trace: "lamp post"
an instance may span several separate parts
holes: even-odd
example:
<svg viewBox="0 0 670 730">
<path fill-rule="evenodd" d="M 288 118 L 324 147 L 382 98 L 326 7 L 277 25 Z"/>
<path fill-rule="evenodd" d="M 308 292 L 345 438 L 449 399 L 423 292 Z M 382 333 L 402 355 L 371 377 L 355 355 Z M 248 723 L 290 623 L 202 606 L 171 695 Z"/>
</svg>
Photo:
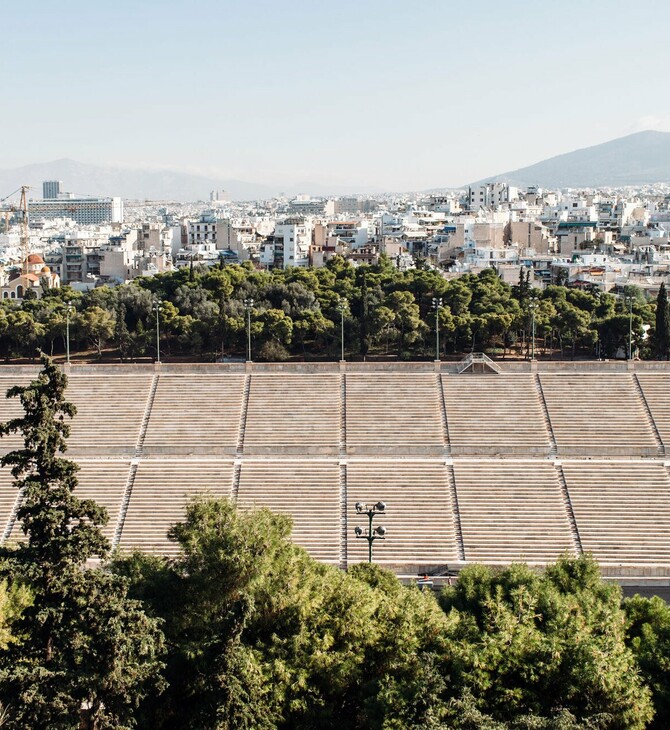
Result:
<svg viewBox="0 0 670 730">
<path fill-rule="evenodd" d="M 529 302 L 529 308 L 531 313 L 532 321 L 532 339 L 531 356 L 531 360 L 535 360 L 535 342 L 536 320 L 536 311 L 538 306 L 538 302 L 536 298 L 532 297 Z"/>
<path fill-rule="evenodd" d="M 66 304 L 66 361 L 69 366 L 70 364 L 70 314 L 74 311 L 74 307 L 69 300 Z"/>
<path fill-rule="evenodd" d="M 156 337 L 157 359 L 157 363 L 161 363 L 160 354 L 160 325 L 159 316 L 162 309 L 162 301 L 156 298 L 153 300 L 153 304 L 152 308 L 155 312 L 156 316 Z"/>
<path fill-rule="evenodd" d="M 341 316 L 341 360 L 344 361 L 345 359 L 345 351 L 344 328 L 344 316 L 346 312 L 347 308 L 347 300 L 343 298 L 338 299 L 337 309 Z"/>
<path fill-rule="evenodd" d="M 629 310 L 629 335 L 628 358 L 630 360 L 632 360 L 632 327 L 633 305 L 633 297 L 627 294 L 626 300 Z"/>
<path fill-rule="evenodd" d="M 357 501 L 355 506 L 357 514 L 367 514 L 369 522 L 367 530 L 358 526 L 353 530 L 357 539 L 365 539 L 368 543 L 368 562 L 372 564 L 372 545 L 375 540 L 385 540 L 386 528 L 379 524 L 373 531 L 373 520 L 376 515 L 384 513 L 386 506 L 384 502 L 380 501 L 372 505 L 368 505 Z"/>
<path fill-rule="evenodd" d="M 244 299 L 244 305 L 246 310 L 247 316 L 247 361 L 251 362 L 252 358 L 251 335 L 251 310 L 254 305 L 254 299 L 249 297 Z"/>
<path fill-rule="evenodd" d="M 432 299 L 432 307 L 435 311 L 435 322 L 436 344 L 436 355 L 435 360 L 439 362 L 440 358 L 439 331 L 439 310 L 442 305 L 443 299 L 434 297 Z"/>
</svg>

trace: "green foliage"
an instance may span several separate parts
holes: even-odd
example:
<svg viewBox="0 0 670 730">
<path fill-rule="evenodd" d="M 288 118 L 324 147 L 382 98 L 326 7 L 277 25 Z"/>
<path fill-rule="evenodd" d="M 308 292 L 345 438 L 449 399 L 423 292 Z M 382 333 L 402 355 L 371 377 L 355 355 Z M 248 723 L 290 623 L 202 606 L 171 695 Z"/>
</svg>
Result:
<svg viewBox="0 0 670 730">
<path fill-rule="evenodd" d="M 653 711 L 648 690 L 641 681 L 632 652 L 625 645 L 624 616 L 621 610 L 619 588 L 602 583 L 596 564 L 586 557 L 574 560 L 565 558 L 539 575 L 522 565 L 514 565 L 497 573 L 483 566 L 471 566 L 462 571 L 457 586 L 444 589 L 440 603 L 455 626 L 452 634 L 455 654 L 452 676 L 462 696 L 471 695 L 476 709 L 498 722 L 513 723 L 525 715 L 549 719 L 564 711 L 575 717 L 579 723 L 598 723 L 607 728 L 644 728 L 651 719 Z"/>
<path fill-rule="evenodd" d="M 435 324 L 432 298 L 441 296 L 440 329 L 443 354 L 460 354 L 473 350 L 506 351 L 516 343 L 520 354 L 530 355 L 522 347 L 530 340 L 531 318 L 528 304 L 532 293 L 540 297 L 536 317 L 536 346 L 542 351 L 557 351 L 593 355 L 597 331 L 601 334 L 610 355 L 621 346 L 623 327 L 621 300 L 610 294 L 600 295 L 553 285 L 540 292 L 531 288 L 532 272 L 521 269 L 518 284 L 508 287 L 492 269 L 447 281 L 437 270 L 423 268 L 400 272 L 384 257 L 377 266 L 354 266 L 337 256 L 323 268 L 256 271 L 250 266 L 231 265 L 209 269 L 201 266 L 173 271 L 116 287 L 102 286 L 83 295 L 67 290 L 48 290 L 40 301 L 0 301 L 0 355 L 30 357 L 37 345 L 48 352 L 65 351 L 65 301 L 74 301 L 77 312 L 71 324 L 72 350 L 91 348 L 99 355 L 110 346 L 121 360 L 155 354 L 155 318 L 152 308 L 153 297 L 161 299 L 161 350 L 166 357 L 182 354 L 205 359 L 224 353 L 242 355 L 246 349 L 245 298 L 254 298 L 251 327 L 255 357 L 265 343 L 275 343 L 277 351 L 290 357 L 338 357 L 340 318 L 337 302 L 341 297 L 348 302 L 345 324 L 346 351 L 361 356 L 387 354 L 413 359 L 433 357 Z M 634 326 L 637 345 L 642 345 L 642 324 L 653 325 L 654 310 L 637 287 L 627 287 L 634 298 Z"/>
<path fill-rule="evenodd" d="M 662 599 L 655 597 L 648 599 L 638 595 L 624 601 L 623 608 L 625 612 L 627 624 L 626 631 L 627 642 L 635 657 L 643 678 L 651 689 L 656 714 L 651 727 L 660 729 L 670 727 L 670 608 Z"/>
<path fill-rule="evenodd" d="M 0 463 L 11 468 L 15 488 L 23 490 L 23 500 L 17 514 L 27 539 L 14 549 L 3 548 L 0 555 L 10 592 L 28 591 L 31 600 L 22 602 L 20 612 L 14 612 L 7 627 L 12 639 L 0 656 L 0 699 L 9 712 L 5 724 L 9 728 L 71 728 L 80 726 L 100 730 L 134 726 L 133 710 L 145 693 L 161 688 L 159 655 L 163 642 L 156 620 L 146 617 L 138 602 L 127 597 L 127 581 L 102 569 L 86 569 L 87 560 L 106 557 L 109 545 L 99 529 L 108 520 L 104 510 L 91 501 L 75 497 L 77 465 L 58 455 L 65 452 L 69 426 L 64 419 L 73 417 L 75 408 L 63 399 L 67 380 L 47 357 L 42 357 L 43 370 L 30 385 L 10 388 L 8 397 L 19 397 L 25 414 L 0 425 L 0 435 L 17 432 L 23 435 L 24 446 L 1 457 Z"/>
<path fill-rule="evenodd" d="M 231 502 L 197 500 L 188 507 L 185 521 L 175 526 L 170 534 L 183 550 L 174 562 L 134 555 L 117 560 L 116 569 L 131 580 L 136 596 L 146 601 L 154 614 L 163 617 L 170 651 L 167 661 L 168 698 L 142 707 L 146 727 L 248 728 L 385 728 L 438 727 L 447 707 L 439 697 L 447 682 L 440 668 L 446 651 L 446 620 L 432 595 L 402 587 L 393 575 L 366 565 L 345 572 L 317 563 L 288 540 L 291 522 L 264 509 L 240 514 Z"/>
<path fill-rule="evenodd" d="M 656 303 L 655 322 L 655 353 L 657 358 L 661 360 L 666 360 L 670 358 L 670 307 L 666 290 L 665 283 L 661 283 Z"/>
</svg>

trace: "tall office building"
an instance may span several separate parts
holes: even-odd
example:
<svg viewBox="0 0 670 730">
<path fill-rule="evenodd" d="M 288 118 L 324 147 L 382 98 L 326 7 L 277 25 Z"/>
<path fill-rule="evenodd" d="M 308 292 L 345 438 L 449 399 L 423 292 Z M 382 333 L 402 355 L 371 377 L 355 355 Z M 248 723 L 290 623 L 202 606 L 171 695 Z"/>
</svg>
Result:
<svg viewBox="0 0 670 730">
<path fill-rule="evenodd" d="M 43 181 L 43 199 L 57 199 L 62 191 L 62 181 Z"/>
</svg>

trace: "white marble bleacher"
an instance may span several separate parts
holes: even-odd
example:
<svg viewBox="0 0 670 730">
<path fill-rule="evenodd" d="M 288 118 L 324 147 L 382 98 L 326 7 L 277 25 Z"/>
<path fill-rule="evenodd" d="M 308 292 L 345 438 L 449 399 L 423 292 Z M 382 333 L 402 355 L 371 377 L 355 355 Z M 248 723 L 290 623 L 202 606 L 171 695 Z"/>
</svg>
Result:
<svg viewBox="0 0 670 730">
<path fill-rule="evenodd" d="M 13 479 L 8 467 L 2 467 L 0 470 L 0 539 L 1 541 L 8 527 L 10 518 L 17 503 L 18 491 L 13 485 Z"/>
<path fill-rule="evenodd" d="M 244 386 L 244 374 L 192 374 L 160 374 L 156 389 L 151 412 L 143 444 L 143 452 L 148 455 L 192 455 L 206 454 L 217 455 L 232 454 L 236 453 Z"/>
<path fill-rule="evenodd" d="M 585 456 L 658 455 L 658 446 L 644 406 L 631 375 L 626 373 L 616 374 L 601 373 L 595 374 L 540 374 L 548 412 L 555 437 L 559 456 Z"/>
<path fill-rule="evenodd" d="M 443 375 L 442 380 L 452 454 L 548 454 L 550 447 L 550 438 L 545 419 L 544 410 L 535 383 L 534 375 L 526 374 L 515 375 L 497 374 L 465 374 L 461 375 Z"/>
<path fill-rule="evenodd" d="M 293 523 L 292 539 L 307 550 L 315 558 L 323 562 L 340 564 L 341 520 L 340 489 L 340 469 L 337 461 L 317 459 L 289 460 L 273 459 L 244 460 L 241 469 L 238 496 L 239 508 L 267 507 L 276 512 L 291 516 Z"/>
<path fill-rule="evenodd" d="M 429 564 L 441 565 L 458 561 L 459 557 L 450 491 L 449 473 L 443 462 L 413 459 L 402 460 L 380 459 L 350 459 L 347 468 L 347 559 L 349 563 L 368 560 L 368 542 L 354 536 L 354 526 L 368 528 L 368 517 L 357 513 L 355 507 L 357 501 L 372 504 L 381 501 L 387 504 L 386 513 L 373 518 L 373 526 L 382 525 L 387 528 L 386 540 L 376 540 L 373 546 L 373 561 L 384 566 L 402 566 L 411 572 L 413 566 Z"/>
<path fill-rule="evenodd" d="M 346 434 L 348 454 L 443 454 L 445 450 L 445 435 L 442 421 L 441 402 L 438 375 L 429 373 L 393 373 L 371 372 L 367 373 L 351 373 L 346 375 Z"/>
<path fill-rule="evenodd" d="M 244 453 L 254 455 L 274 453 L 295 454 L 338 454 L 340 442 L 340 375 L 331 373 L 315 374 L 295 374 L 279 372 L 273 374 L 259 373 L 251 376 L 244 442 Z"/>
<path fill-rule="evenodd" d="M 97 456 L 105 454 L 134 455 L 151 385 L 151 375 L 82 374 L 69 376 L 65 398 L 76 406 L 77 413 L 70 423 L 70 436 L 68 440 L 68 454 L 75 456 Z"/>
<path fill-rule="evenodd" d="M 670 566 L 670 477 L 663 463 L 649 460 L 627 461 L 563 461 L 563 470 L 584 552 L 591 552 L 599 562 L 610 564 L 650 564 Z"/>
<path fill-rule="evenodd" d="M 544 563 L 556 560 L 564 552 L 574 552 L 575 546 L 556 468 L 552 463 L 538 460 L 520 460 L 482 459 L 476 460 L 454 460 L 454 471 L 465 556 L 467 562 L 504 563 L 514 561 Z"/>
<path fill-rule="evenodd" d="M 167 539 L 167 532 L 173 524 L 183 519 L 185 506 L 195 495 L 207 495 L 219 498 L 227 498 L 231 496 L 233 473 L 233 462 L 229 459 L 191 459 L 171 460 L 161 458 L 142 460 L 138 467 L 129 501 L 119 545 L 120 549 L 125 551 L 137 549 L 169 555 L 178 554 L 178 546 Z"/>
</svg>

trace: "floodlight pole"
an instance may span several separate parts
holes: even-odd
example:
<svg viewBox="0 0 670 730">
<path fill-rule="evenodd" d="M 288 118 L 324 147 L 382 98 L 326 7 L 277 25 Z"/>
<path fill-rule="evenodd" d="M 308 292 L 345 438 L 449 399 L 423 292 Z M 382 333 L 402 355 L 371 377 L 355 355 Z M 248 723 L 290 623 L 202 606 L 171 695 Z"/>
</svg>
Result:
<svg viewBox="0 0 670 730">
<path fill-rule="evenodd" d="M 251 334 L 251 310 L 254 304 L 253 298 L 244 298 L 244 304 L 247 314 L 247 361 L 251 362 L 252 357 Z"/>
<path fill-rule="evenodd" d="M 161 300 L 155 299 L 153 303 L 153 308 L 156 314 L 156 336 L 157 358 L 157 363 L 161 363 L 160 356 L 160 328 L 159 315 L 161 311 Z"/>
<path fill-rule="evenodd" d="M 436 340 L 436 355 L 435 360 L 438 361 L 441 359 L 440 354 L 439 331 L 439 310 L 442 305 L 442 298 L 435 298 L 435 296 L 432 300 L 432 305 L 435 310 L 436 324 L 435 322 Z"/>
<path fill-rule="evenodd" d="M 368 527 L 367 532 L 357 526 L 354 531 L 357 539 L 365 539 L 368 543 L 368 563 L 372 564 L 372 548 L 374 540 L 385 540 L 386 529 L 381 525 L 373 530 L 373 520 L 376 515 L 384 513 L 386 507 L 385 503 L 380 501 L 371 506 L 358 502 L 355 506 L 358 514 L 366 514 L 368 518 Z"/>
<path fill-rule="evenodd" d="M 344 328 L 344 318 L 346 307 L 346 300 L 340 298 L 338 301 L 338 309 L 341 315 L 341 360 L 344 361 L 345 359 L 345 351 Z"/>
<path fill-rule="evenodd" d="M 532 323 L 532 336 L 531 357 L 531 361 L 535 361 L 535 344 L 536 322 L 536 311 L 538 304 L 536 298 L 533 297 L 529 303 L 529 307 L 531 311 Z"/>
<path fill-rule="evenodd" d="M 69 366 L 70 364 L 70 316 L 71 312 L 74 308 L 71 302 L 69 300 L 66 304 L 66 361 Z"/>
<path fill-rule="evenodd" d="M 633 305 L 633 301 L 632 296 L 629 296 L 626 298 L 629 306 L 629 336 L 628 359 L 632 361 L 632 325 Z"/>
</svg>

